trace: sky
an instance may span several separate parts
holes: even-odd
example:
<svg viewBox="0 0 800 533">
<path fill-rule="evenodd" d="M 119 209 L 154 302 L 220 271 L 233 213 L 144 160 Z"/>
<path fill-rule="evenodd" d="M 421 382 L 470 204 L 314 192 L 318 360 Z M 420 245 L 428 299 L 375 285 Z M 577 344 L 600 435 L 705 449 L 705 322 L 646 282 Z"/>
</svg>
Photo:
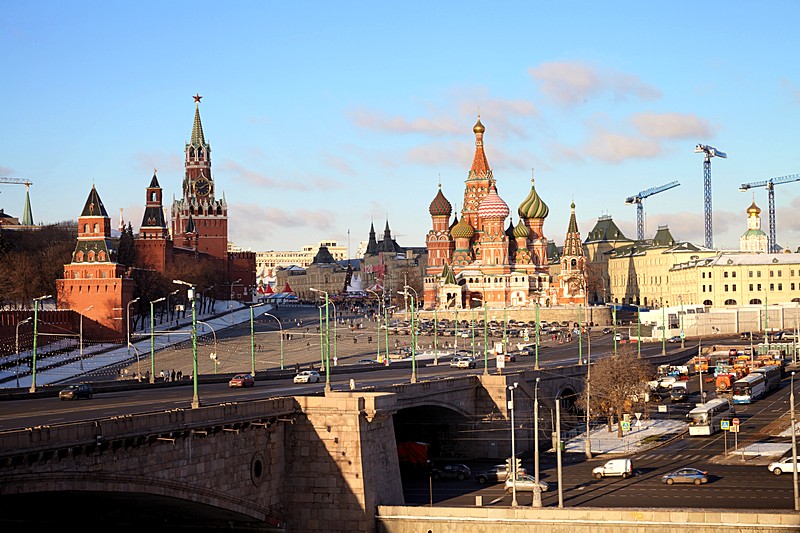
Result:
<svg viewBox="0 0 800 533">
<path fill-rule="evenodd" d="M 138 232 L 150 180 L 156 168 L 167 207 L 181 191 L 185 142 L 190 138 L 196 92 L 203 96 L 200 111 L 206 140 L 211 144 L 215 189 L 229 204 L 229 240 L 248 251 L 289 251 L 330 238 L 349 248 L 352 257 L 373 223 L 380 239 L 387 221 L 400 246 L 423 246 L 432 224 L 428 210 L 439 185 L 457 212 L 463 207 L 464 188 L 476 145 L 472 129 L 479 115 L 485 129 L 485 153 L 514 224 L 520 220 L 516 210 L 530 192 L 532 172 L 537 192 L 550 209 L 543 232 L 560 247 L 564 242 L 572 200 L 583 239 L 601 216 L 611 216 L 627 237 L 636 238 L 636 207 L 625 203 L 627 197 L 677 180 L 681 185 L 645 198 L 646 238 L 666 224 L 676 240 L 704 244 L 703 155 L 693 152 L 698 143 L 714 146 L 729 157 L 711 159 L 714 247 L 735 250 L 746 227 L 746 211 L 753 199 L 762 210 L 762 228 L 768 233 L 768 190 L 763 185 L 741 193 L 739 185 L 800 173 L 800 71 L 797 67 L 799 1 L 616 2 L 462 1 L 355 2 L 193 1 L 88 2 L 6 2 L 0 10 L 0 52 L 2 56 L 0 176 L 28 179 L 35 224 L 76 220 L 94 184 L 116 228 L 120 211 Z M 774 186 L 777 244 L 795 250 L 800 246 L 800 180 Z M 0 209 L 22 218 L 25 186 L 0 182 Z"/>
</svg>

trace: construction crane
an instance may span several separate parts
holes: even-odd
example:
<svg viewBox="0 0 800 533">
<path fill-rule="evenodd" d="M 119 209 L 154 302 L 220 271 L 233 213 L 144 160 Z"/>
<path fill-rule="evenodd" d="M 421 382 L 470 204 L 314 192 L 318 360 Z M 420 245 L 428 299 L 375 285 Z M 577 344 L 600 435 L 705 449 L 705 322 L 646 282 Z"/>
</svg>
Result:
<svg viewBox="0 0 800 533">
<path fill-rule="evenodd" d="M 26 179 L 20 178 L 16 178 L 4 177 L 0 176 L 0 184 L 4 183 L 13 184 L 22 184 L 27 186 L 25 187 L 29 187 L 32 183 L 31 181 Z"/>
<path fill-rule="evenodd" d="M 769 230 L 768 241 L 768 253 L 778 253 L 778 246 L 776 236 L 775 206 L 774 201 L 774 185 L 798 181 L 800 181 L 800 174 L 794 174 L 790 175 L 784 176 L 769 179 L 764 181 L 742 184 L 738 190 L 745 191 L 755 187 L 766 187 L 768 191 Z"/>
<path fill-rule="evenodd" d="M 674 181 L 664 185 L 648 189 L 640 192 L 635 195 L 627 197 L 625 201 L 626 204 L 636 204 L 637 208 L 637 240 L 641 241 L 644 240 L 644 234 L 645 230 L 644 223 L 644 215 L 643 200 L 648 197 L 661 192 L 671 189 L 680 185 L 678 181 Z"/>
<path fill-rule="evenodd" d="M 727 154 L 707 145 L 697 144 L 694 151 L 696 153 L 703 153 L 705 157 L 703 166 L 704 170 L 704 204 L 705 226 L 705 246 L 710 249 L 713 248 L 712 211 L 711 178 L 711 158 L 716 157 L 727 158 Z"/>
</svg>

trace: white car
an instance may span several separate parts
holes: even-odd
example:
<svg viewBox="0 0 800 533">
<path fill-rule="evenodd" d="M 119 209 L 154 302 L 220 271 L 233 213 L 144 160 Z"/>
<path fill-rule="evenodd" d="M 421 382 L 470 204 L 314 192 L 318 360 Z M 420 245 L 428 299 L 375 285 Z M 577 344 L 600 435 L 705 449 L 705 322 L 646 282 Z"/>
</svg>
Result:
<svg viewBox="0 0 800 533">
<path fill-rule="evenodd" d="M 460 368 L 475 368 L 476 365 L 475 361 L 472 357 L 468 357 L 462 356 L 463 357 L 458 357 L 452 360 L 450 364 L 451 367 Z"/>
<path fill-rule="evenodd" d="M 784 472 L 794 472 L 794 462 L 791 456 L 778 460 L 780 461 L 773 462 L 768 465 L 768 470 L 772 472 L 773 474 L 778 475 L 782 474 Z M 796 462 L 800 463 L 800 457 L 798 457 Z"/>
<path fill-rule="evenodd" d="M 513 481 L 513 476 L 508 476 L 505 482 L 504 486 L 507 493 L 515 491 L 520 492 L 533 492 L 536 485 L 535 477 L 530 475 L 517 473 L 516 487 Z M 539 487 L 541 492 L 547 492 L 549 488 L 548 483 L 540 479 L 539 482 Z"/>
<path fill-rule="evenodd" d="M 316 371 L 302 371 L 296 375 L 293 380 L 294 383 L 316 383 L 320 382 L 320 374 Z"/>
</svg>

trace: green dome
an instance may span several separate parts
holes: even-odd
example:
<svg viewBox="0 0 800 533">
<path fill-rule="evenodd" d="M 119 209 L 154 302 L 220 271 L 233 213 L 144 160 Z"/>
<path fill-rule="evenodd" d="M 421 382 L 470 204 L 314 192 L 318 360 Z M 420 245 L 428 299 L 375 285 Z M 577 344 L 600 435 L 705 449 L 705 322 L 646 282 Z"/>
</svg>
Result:
<svg viewBox="0 0 800 533">
<path fill-rule="evenodd" d="M 513 235 L 516 239 L 522 237 L 527 238 L 530 234 L 530 229 L 524 224 L 521 219 L 516 226 L 513 231 Z"/>
<path fill-rule="evenodd" d="M 542 219 L 547 217 L 549 213 L 549 208 L 539 196 L 536 192 L 534 182 L 532 179 L 531 191 L 527 197 L 518 208 L 518 213 L 520 217 L 530 219 Z"/>
<path fill-rule="evenodd" d="M 470 238 L 474 235 L 474 231 L 473 227 L 469 224 L 462 218 L 451 230 L 451 236 L 454 238 Z"/>
</svg>

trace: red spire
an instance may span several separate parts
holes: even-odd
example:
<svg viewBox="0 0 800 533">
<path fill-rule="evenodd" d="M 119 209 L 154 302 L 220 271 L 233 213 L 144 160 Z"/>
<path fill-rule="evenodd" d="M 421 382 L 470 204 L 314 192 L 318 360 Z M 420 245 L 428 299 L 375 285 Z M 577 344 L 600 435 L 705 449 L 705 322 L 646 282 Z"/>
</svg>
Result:
<svg viewBox="0 0 800 533">
<path fill-rule="evenodd" d="M 473 129 L 476 137 L 476 146 L 475 153 L 471 169 L 471 173 L 484 176 L 487 175 L 490 169 L 483 147 L 483 133 L 486 131 L 479 118 Z"/>
</svg>

